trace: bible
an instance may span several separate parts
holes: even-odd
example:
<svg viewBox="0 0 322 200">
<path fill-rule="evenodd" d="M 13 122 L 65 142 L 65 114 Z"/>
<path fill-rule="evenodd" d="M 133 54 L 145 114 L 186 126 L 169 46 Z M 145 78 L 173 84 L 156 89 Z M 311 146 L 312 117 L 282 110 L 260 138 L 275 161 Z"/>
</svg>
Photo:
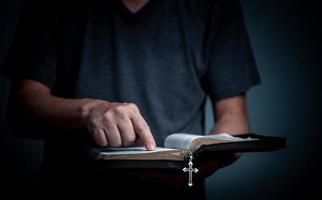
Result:
<svg viewBox="0 0 322 200">
<path fill-rule="evenodd" d="M 85 147 L 89 159 L 95 162 L 102 168 L 109 168 L 130 170 L 137 169 L 154 169 L 163 170 L 171 169 L 180 170 L 188 174 L 188 186 L 193 186 L 192 180 L 193 174 L 198 172 L 199 163 L 205 160 L 204 158 L 216 159 L 216 155 L 227 153 L 233 153 L 269 151 L 274 151 L 286 147 L 286 139 L 281 137 L 264 136 L 251 133 L 235 136 L 226 133 L 211 135 L 199 135 L 184 133 L 174 133 L 165 138 L 164 147 L 156 147 L 154 151 L 149 151 L 142 147 L 96 148 Z"/>
<path fill-rule="evenodd" d="M 225 133 L 213 135 L 201 135 L 186 133 L 173 133 L 166 138 L 163 147 L 158 147 L 153 151 L 149 151 L 142 147 L 123 147 L 113 148 L 107 147 L 103 148 L 93 147 L 85 147 L 86 149 L 87 155 L 90 160 L 95 160 L 104 161 L 107 163 L 106 167 L 117 168 L 172 168 L 178 166 L 180 166 L 189 160 L 189 154 L 196 161 L 204 155 L 212 155 L 217 153 L 230 152 L 248 152 L 271 151 L 277 150 L 286 147 L 286 139 L 281 137 L 264 136 L 251 133 L 235 136 Z"/>
</svg>

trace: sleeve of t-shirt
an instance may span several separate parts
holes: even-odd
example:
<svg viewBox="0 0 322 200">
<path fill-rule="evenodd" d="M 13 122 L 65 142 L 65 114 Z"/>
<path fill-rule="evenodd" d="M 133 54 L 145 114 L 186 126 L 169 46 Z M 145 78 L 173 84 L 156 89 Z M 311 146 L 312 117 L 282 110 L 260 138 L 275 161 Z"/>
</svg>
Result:
<svg viewBox="0 0 322 200">
<path fill-rule="evenodd" d="M 31 79 L 42 83 L 46 85 L 50 88 L 54 88 L 56 77 L 56 59 L 54 42 L 53 19 L 52 13 L 48 11 L 42 2 L 38 0 L 29 0 L 25 1 L 21 9 L 21 13 L 18 19 L 16 33 L 10 46 L 1 70 L 1 74 L 13 80 Z"/>
<path fill-rule="evenodd" d="M 215 101 L 237 95 L 246 92 L 253 86 L 260 83 L 260 79 L 256 64 L 245 25 L 241 6 L 239 0 L 221 0 L 220 3 L 215 4 L 212 10 L 212 16 L 209 24 L 208 45 L 206 53 L 207 62 L 206 85 L 206 89 L 211 99 Z"/>
</svg>

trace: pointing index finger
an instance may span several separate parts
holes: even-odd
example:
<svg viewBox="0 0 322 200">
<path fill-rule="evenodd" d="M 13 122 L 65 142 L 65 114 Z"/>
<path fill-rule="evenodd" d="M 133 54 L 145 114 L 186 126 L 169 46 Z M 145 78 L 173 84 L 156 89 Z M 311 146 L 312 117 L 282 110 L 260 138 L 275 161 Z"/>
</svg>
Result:
<svg viewBox="0 0 322 200">
<path fill-rule="evenodd" d="M 133 126 L 136 133 L 140 139 L 143 143 L 144 146 L 149 150 L 155 150 L 156 145 L 152 134 L 148 125 L 141 115 L 139 113 L 135 113 L 132 118 L 131 121 L 132 119 Z"/>
</svg>

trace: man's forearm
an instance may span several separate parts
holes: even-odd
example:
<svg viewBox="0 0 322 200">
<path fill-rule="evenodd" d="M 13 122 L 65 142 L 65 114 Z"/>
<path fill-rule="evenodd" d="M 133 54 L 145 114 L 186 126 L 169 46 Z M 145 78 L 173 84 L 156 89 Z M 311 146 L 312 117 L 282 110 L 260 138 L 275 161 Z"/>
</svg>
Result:
<svg viewBox="0 0 322 200">
<path fill-rule="evenodd" d="M 20 131 L 23 130 L 51 130 L 55 129 L 60 130 L 76 130 L 84 128 L 84 120 L 83 120 L 87 105 L 92 101 L 88 99 L 66 99 L 57 97 L 50 94 L 50 90 L 42 85 L 31 81 L 27 81 L 18 85 L 17 88 L 12 90 L 11 98 L 8 111 L 9 123 L 12 128 Z"/>
<path fill-rule="evenodd" d="M 230 115 L 224 116 L 217 120 L 216 119 L 216 124 L 214 128 L 211 130 L 211 134 L 225 133 L 229 133 L 233 135 L 237 135 L 250 132 L 250 127 L 248 118 L 242 115 L 236 115 Z"/>
<path fill-rule="evenodd" d="M 224 132 L 229 133 L 233 135 L 236 135 L 250 132 L 250 125 L 247 112 L 247 106 L 246 97 L 244 94 L 236 96 L 230 98 L 219 101 L 214 103 L 215 127 L 211 130 L 211 134 L 223 133 Z"/>
<path fill-rule="evenodd" d="M 19 102 L 17 106 L 23 114 L 22 118 L 33 123 L 40 124 L 47 127 L 51 129 L 68 130 L 74 130 L 81 129 L 85 127 L 83 122 L 84 110 L 85 105 L 90 101 L 87 99 L 66 99 L 57 97 L 50 95 L 35 94 L 33 95 L 29 94 L 28 96 L 24 97 L 24 101 Z M 33 100 L 37 98 L 37 101 Z"/>
</svg>

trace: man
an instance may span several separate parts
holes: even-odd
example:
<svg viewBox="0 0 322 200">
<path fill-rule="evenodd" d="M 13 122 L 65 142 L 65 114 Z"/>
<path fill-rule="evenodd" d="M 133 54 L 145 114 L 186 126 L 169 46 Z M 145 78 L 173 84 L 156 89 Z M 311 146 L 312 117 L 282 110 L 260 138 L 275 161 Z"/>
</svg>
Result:
<svg viewBox="0 0 322 200">
<path fill-rule="evenodd" d="M 252 86 L 259 83 L 259 79 L 243 20 L 240 4 L 237 0 L 198 1 L 194 0 L 181 1 L 177 0 L 172 1 L 126 0 L 100 1 L 93 0 L 82 3 L 75 1 L 64 2 L 38 1 L 33 0 L 25 3 L 17 34 L 7 59 L 4 73 L 14 80 L 9 109 L 9 121 L 16 134 L 25 137 L 40 138 L 45 140 L 45 154 L 44 163 L 45 179 L 57 180 L 57 173 L 62 177 L 71 176 L 74 184 L 81 173 L 84 177 L 85 164 L 81 162 L 71 145 L 82 139 L 91 140 L 97 145 L 116 147 L 136 144 L 145 146 L 148 150 L 152 150 L 157 146 L 162 146 L 166 136 L 175 132 L 183 132 L 200 133 L 204 132 L 204 107 L 207 94 L 212 99 L 216 124 L 210 134 L 227 132 L 235 135 L 250 132 L 250 127 L 247 112 L 246 92 Z M 105 172 L 99 176 L 101 180 L 122 180 L 118 174 L 115 179 L 111 179 L 113 173 Z"/>
</svg>

